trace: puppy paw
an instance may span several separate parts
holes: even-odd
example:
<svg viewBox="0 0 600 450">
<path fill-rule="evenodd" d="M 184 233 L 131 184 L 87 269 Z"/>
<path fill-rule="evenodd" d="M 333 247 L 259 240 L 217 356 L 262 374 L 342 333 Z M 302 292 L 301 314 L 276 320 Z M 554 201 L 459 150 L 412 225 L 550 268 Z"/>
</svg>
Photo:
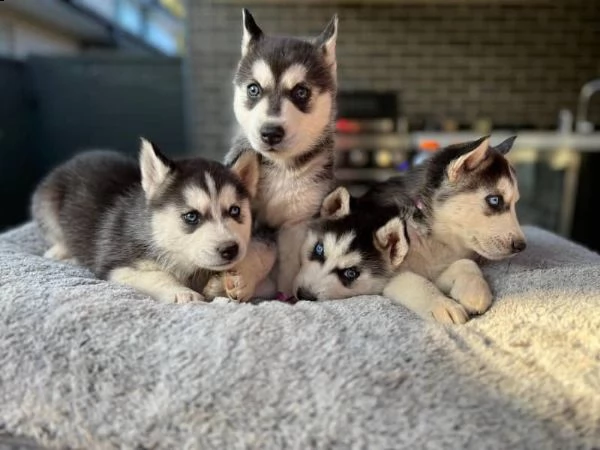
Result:
<svg viewBox="0 0 600 450">
<path fill-rule="evenodd" d="M 450 296 L 460 303 L 470 314 L 481 314 L 488 310 L 492 303 L 492 294 L 486 280 L 479 276 L 474 275 L 470 275 L 457 280 L 450 292 Z"/>
<path fill-rule="evenodd" d="M 432 318 L 437 322 L 443 324 L 464 324 L 469 320 L 469 316 L 464 307 L 452 300 L 447 298 L 442 297 L 435 301 L 430 313 Z"/>
<path fill-rule="evenodd" d="M 255 280 L 251 277 L 244 276 L 244 275 L 237 271 L 231 271 L 226 273 L 225 272 L 223 283 L 227 296 L 232 299 L 242 302 L 249 302 L 253 297 L 255 292 L 256 284 Z"/>
<path fill-rule="evenodd" d="M 71 259 L 71 255 L 67 248 L 62 244 L 56 244 L 53 246 L 44 253 L 44 257 L 56 260 L 63 261 L 67 261 Z"/>
<path fill-rule="evenodd" d="M 172 291 L 162 294 L 159 299 L 164 302 L 169 303 L 175 303 L 180 304 L 200 302 L 204 302 L 205 298 L 199 293 L 193 290 L 189 289 L 181 289 Z"/>
<path fill-rule="evenodd" d="M 206 299 L 210 301 L 218 297 L 223 297 L 227 295 L 224 286 L 224 278 L 219 274 L 211 277 L 204 288 L 202 293 Z"/>
</svg>

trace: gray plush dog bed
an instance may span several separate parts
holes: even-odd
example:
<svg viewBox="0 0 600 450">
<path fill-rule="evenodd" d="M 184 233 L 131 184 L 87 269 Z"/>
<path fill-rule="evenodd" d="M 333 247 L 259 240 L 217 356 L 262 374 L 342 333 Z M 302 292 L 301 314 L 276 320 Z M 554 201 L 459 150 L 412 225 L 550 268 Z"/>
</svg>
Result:
<svg viewBox="0 0 600 450">
<path fill-rule="evenodd" d="M 526 228 L 529 250 L 512 260 L 490 265 L 485 269 L 497 297 L 491 311 L 463 326 L 443 326 L 424 322 L 404 308 L 377 296 L 319 303 L 301 302 L 293 306 L 278 302 L 241 305 L 218 300 L 208 305 L 162 305 L 128 288 L 95 279 L 86 270 L 42 258 L 43 244 L 33 224 L 0 235 L 0 433 L 26 437 L 48 447 L 155 449 L 411 448 L 538 449 L 589 448 L 600 445 L 600 256 L 539 229 Z"/>
</svg>

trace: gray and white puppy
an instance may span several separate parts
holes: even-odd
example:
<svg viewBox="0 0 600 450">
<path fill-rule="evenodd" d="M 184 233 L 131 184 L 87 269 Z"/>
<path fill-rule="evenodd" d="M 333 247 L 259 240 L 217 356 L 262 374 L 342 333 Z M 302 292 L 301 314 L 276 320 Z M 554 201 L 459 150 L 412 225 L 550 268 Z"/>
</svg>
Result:
<svg viewBox="0 0 600 450">
<path fill-rule="evenodd" d="M 506 157 L 516 137 L 510 137 L 496 146 L 489 145 L 489 136 L 474 141 L 452 145 L 437 152 L 424 163 L 402 175 L 376 185 L 359 200 L 370 205 L 396 206 L 403 211 L 414 211 L 407 221 L 410 248 L 397 276 L 393 278 L 383 291 L 385 296 L 404 305 L 423 317 L 445 323 L 465 323 L 471 314 L 482 314 L 492 305 L 492 293 L 477 262 L 482 257 L 489 260 L 499 260 L 513 256 L 526 248 L 526 241 L 516 213 L 516 204 L 520 197 L 515 171 Z"/>
<path fill-rule="evenodd" d="M 408 251 L 409 243 L 404 221 L 395 205 L 383 206 L 356 202 L 344 187 L 339 187 L 324 199 L 319 218 L 311 221 L 301 251 L 301 267 L 294 283 L 294 292 L 297 299 L 315 301 L 347 298 L 359 295 L 369 295 L 382 294 L 384 287 L 398 270 Z"/>
<path fill-rule="evenodd" d="M 317 214 L 323 199 L 333 186 L 333 159 L 336 82 L 336 61 L 335 50 L 337 31 L 337 17 L 333 18 L 322 33 L 312 40 L 283 36 L 274 36 L 263 33 L 249 12 L 243 10 L 243 35 L 241 49 L 242 56 L 235 75 L 234 112 L 241 130 L 225 160 L 226 165 L 234 164 L 241 155 L 251 153 L 260 163 L 260 178 L 257 194 L 252 203 L 253 212 L 258 223 L 266 227 L 278 230 L 278 267 L 277 290 L 291 294 L 293 279 L 299 268 L 299 247 L 303 241 L 307 221 Z M 261 277 L 254 265 L 242 262 L 236 269 L 235 283 L 253 288 Z M 264 253 L 268 254 L 269 248 L 265 243 Z"/>
<path fill-rule="evenodd" d="M 139 163 L 117 152 L 95 151 L 82 153 L 55 169 L 41 182 L 32 198 L 32 215 L 39 225 L 45 238 L 51 246 L 46 255 L 57 259 L 74 259 L 101 278 L 129 285 L 161 301 L 182 303 L 206 299 L 200 292 L 214 273 L 230 269 L 245 256 L 250 238 L 252 222 L 250 203 L 258 182 L 258 166 L 252 159 L 242 158 L 229 170 L 219 163 L 198 158 L 174 161 L 168 159 L 146 140 L 142 140 Z"/>
</svg>

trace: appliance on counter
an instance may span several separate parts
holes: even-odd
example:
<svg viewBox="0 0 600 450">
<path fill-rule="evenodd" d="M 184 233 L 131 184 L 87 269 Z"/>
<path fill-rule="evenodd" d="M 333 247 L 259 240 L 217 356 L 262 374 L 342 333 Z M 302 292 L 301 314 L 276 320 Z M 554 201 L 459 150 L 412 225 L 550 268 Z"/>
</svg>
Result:
<svg viewBox="0 0 600 450">
<path fill-rule="evenodd" d="M 408 139 L 403 139 L 407 131 L 399 128 L 400 116 L 398 110 L 397 92 L 353 91 L 341 91 L 337 96 L 338 112 L 336 123 L 336 176 L 354 195 L 359 195 L 374 182 L 384 180 L 407 168 L 410 155 Z"/>
</svg>

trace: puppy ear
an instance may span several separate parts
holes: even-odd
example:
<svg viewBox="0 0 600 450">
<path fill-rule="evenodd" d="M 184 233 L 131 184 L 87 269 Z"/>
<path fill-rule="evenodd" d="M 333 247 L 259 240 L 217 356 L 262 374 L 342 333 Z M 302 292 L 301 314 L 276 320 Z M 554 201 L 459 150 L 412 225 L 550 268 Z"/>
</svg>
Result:
<svg viewBox="0 0 600 450">
<path fill-rule="evenodd" d="M 156 194 L 160 187 L 166 180 L 169 174 L 173 169 L 173 163 L 167 157 L 163 155 L 157 147 L 144 138 L 141 138 L 141 144 L 139 160 L 141 172 L 141 183 L 147 199 L 151 198 Z"/>
<path fill-rule="evenodd" d="M 321 49 L 324 55 L 326 62 L 330 65 L 333 72 L 336 72 L 336 45 L 338 29 L 338 17 L 336 13 L 332 18 L 326 27 L 318 37 L 314 41 L 315 45 Z"/>
<path fill-rule="evenodd" d="M 394 217 L 383 226 L 376 231 L 374 235 L 374 245 L 386 258 L 389 262 L 392 269 L 397 269 L 404 260 L 409 248 L 405 225 L 403 221 L 398 217 Z"/>
<path fill-rule="evenodd" d="M 244 8 L 243 11 L 243 32 L 241 48 L 242 56 L 245 56 L 251 44 L 259 40 L 263 35 L 262 31 L 255 21 L 248 9 Z"/>
<path fill-rule="evenodd" d="M 454 182 L 459 178 L 462 173 L 471 171 L 475 169 L 486 159 L 489 154 L 489 136 L 487 136 L 475 141 L 476 148 L 452 161 L 448 167 L 447 172 L 448 179 L 452 182 Z"/>
<path fill-rule="evenodd" d="M 340 186 L 328 195 L 323 200 L 320 212 L 320 217 L 327 219 L 337 219 L 345 216 L 350 213 L 350 195 L 346 188 L 342 186 Z"/>
<path fill-rule="evenodd" d="M 511 149 L 515 140 L 516 140 L 517 136 L 511 136 L 493 148 L 496 151 L 503 155 L 506 155 Z"/>
<path fill-rule="evenodd" d="M 257 192 L 260 175 L 260 170 L 257 155 L 253 152 L 243 152 L 229 169 L 237 175 L 248 192 L 251 198 L 254 198 Z"/>
</svg>

